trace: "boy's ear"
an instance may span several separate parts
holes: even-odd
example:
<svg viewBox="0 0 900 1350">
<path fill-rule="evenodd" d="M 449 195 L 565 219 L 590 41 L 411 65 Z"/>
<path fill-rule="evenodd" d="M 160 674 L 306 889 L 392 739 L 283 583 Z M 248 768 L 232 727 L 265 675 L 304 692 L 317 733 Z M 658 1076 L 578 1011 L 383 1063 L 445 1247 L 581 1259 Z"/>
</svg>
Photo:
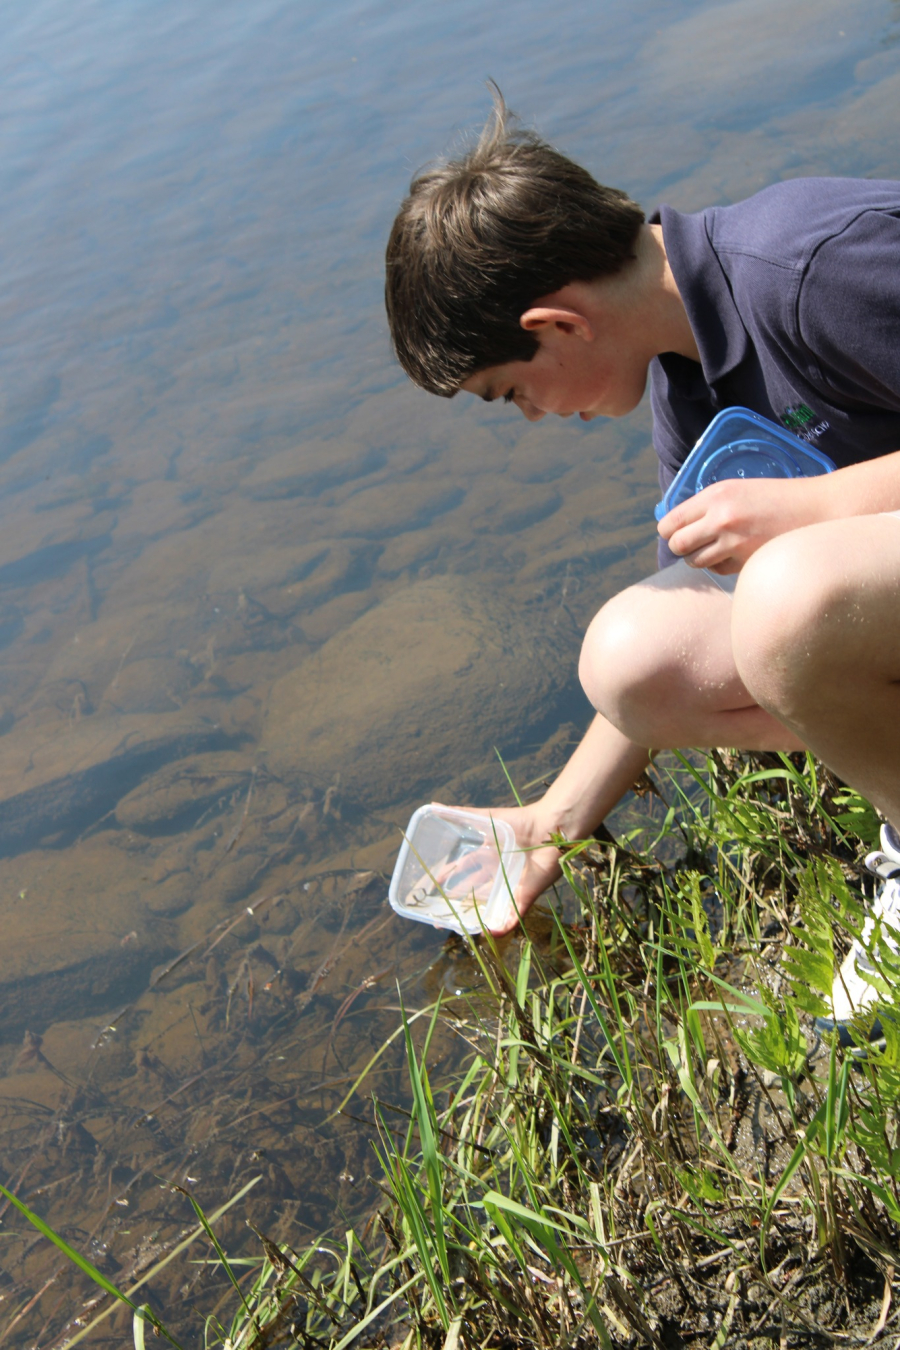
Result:
<svg viewBox="0 0 900 1350">
<path fill-rule="evenodd" d="M 522 328 L 537 335 L 551 331 L 567 335 L 577 336 L 587 341 L 592 341 L 594 336 L 593 328 L 588 318 L 579 311 L 563 307 L 537 305 L 530 308 L 522 314 L 519 321 Z"/>
</svg>

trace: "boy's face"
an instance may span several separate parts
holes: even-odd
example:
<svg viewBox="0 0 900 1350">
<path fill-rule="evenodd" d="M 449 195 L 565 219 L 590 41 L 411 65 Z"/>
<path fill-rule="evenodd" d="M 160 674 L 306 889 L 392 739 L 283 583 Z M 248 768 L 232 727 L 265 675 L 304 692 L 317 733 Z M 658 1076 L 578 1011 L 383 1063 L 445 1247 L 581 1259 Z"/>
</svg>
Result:
<svg viewBox="0 0 900 1350">
<path fill-rule="evenodd" d="M 522 325 L 535 334 L 540 347 L 531 361 L 516 361 L 474 373 L 460 387 L 489 401 L 500 399 L 515 403 L 529 421 L 538 421 L 548 413 L 566 417 L 577 414 L 586 422 L 597 416 L 619 417 L 633 410 L 643 397 L 651 354 L 644 351 L 632 324 L 606 316 L 602 326 L 573 309 L 537 306 L 522 316 Z"/>
</svg>

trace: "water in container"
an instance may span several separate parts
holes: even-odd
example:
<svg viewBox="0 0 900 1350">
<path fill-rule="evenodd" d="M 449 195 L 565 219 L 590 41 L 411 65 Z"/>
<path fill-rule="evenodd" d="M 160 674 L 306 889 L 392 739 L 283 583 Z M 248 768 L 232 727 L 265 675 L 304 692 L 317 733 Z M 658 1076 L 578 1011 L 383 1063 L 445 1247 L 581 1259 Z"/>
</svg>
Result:
<svg viewBox="0 0 900 1350">
<path fill-rule="evenodd" d="M 460 933 L 478 933 L 505 918 L 524 864 L 524 854 L 516 848 L 515 833 L 508 823 L 484 813 L 434 804 L 419 807 L 410 820 L 390 883 L 389 902 L 399 915 Z"/>
</svg>

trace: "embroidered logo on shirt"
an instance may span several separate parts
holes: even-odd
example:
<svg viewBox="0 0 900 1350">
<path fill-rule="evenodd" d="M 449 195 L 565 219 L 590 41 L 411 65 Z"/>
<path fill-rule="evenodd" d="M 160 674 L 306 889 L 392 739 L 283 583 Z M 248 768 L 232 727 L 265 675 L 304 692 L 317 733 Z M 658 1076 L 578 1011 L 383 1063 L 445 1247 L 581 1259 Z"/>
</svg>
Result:
<svg viewBox="0 0 900 1350">
<path fill-rule="evenodd" d="M 787 407 L 781 415 L 781 420 L 785 427 L 803 440 L 810 442 L 817 440 L 831 426 L 827 420 L 823 420 L 813 425 L 816 415 L 808 405 L 802 403 L 795 406 Z"/>
<path fill-rule="evenodd" d="M 814 417 L 813 410 L 805 404 L 800 404 L 794 407 L 788 407 L 781 415 L 781 421 L 791 431 L 802 431 Z"/>
</svg>

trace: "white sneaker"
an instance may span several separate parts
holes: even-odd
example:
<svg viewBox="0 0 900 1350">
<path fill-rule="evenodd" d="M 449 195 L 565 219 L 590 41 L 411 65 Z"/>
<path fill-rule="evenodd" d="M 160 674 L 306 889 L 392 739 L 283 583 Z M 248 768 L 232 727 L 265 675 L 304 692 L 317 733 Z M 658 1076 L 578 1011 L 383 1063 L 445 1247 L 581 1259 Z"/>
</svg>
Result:
<svg viewBox="0 0 900 1350">
<path fill-rule="evenodd" d="M 879 919 L 885 924 L 881 937 L 884 945 L 894 952 L 900 951 L 900 941 L 889 929 L 900 931 L 900 833 L 889 823 L 881 827 L 881 850 L 870 853 L 865 859 L 866 867 L 885 882 L 872 905 L 871 913 L 864 925 L 861 939 L 855 939 L 834 980 L 831 996 L 832 1017 L 816 1018 L 816 1027 L 821 1033 L 837 1030 L 842 1044 L 850 1048 L 858 1045 L 850 1024 L 854 1017 L 870 1009 L 879 999 L 879 990 L 870 982 L 870 976 L 881 974 L 865 949 Z M 869 1042 L 883 1039 L 882 1027 L 876 1018 L 869 1034 Z"/>
</svg>

